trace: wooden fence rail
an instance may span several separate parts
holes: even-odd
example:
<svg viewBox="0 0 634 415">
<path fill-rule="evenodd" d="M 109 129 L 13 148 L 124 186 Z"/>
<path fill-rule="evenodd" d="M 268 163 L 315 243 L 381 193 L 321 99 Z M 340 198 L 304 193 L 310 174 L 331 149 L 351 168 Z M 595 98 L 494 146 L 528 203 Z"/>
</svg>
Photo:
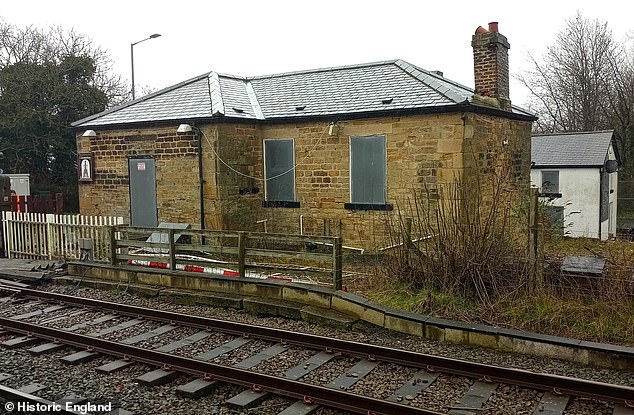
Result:
<svg viewBox="0 0 634 415">
<path fill-rule="evenodd" d="M 92 260 L 108 262 L 110 258 L 110 245 L 109 226 L 123 223 L 123 217 L 67 215 L 44 214 L 40 213 L 6 212 L 2 213 L 2 231 L 4 252 L 7 257 L 12 258 L 41 259 L 82 259 L 81 242 L 85 240 L 92 244 Z"/>
<path fill-rule="evenodd" d="M 122 263 L 137 265 L 147 265 L 174 270 L 192 270 L 200 272 L 216 272 L 224 267 L 236 270 L 234 274 L 244 277 L 259 277 L 270 275 L 313 277 L 317 282 L 323 282 L 322 278 L 327 278 L 328 284 L 339 290 L 342 288 L 342 245 L 340 237 L 330 237 L 230 231 L 220 231 L 162 228 L 147 228 L 124 226 L 110 226 L 110 252 L 114 253 L 111 259 L 111 264 L 116 266 Z"/>
</svg>

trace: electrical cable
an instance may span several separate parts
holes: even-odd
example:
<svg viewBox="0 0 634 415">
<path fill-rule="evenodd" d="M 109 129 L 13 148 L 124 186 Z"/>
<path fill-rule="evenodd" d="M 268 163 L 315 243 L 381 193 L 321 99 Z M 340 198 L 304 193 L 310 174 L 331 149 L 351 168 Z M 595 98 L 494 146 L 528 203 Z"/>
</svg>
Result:
<svg viewBox="0 0 634 415">
<path fill-rule="evenodd" d="M 326 132 L 328 131 L 330 124 L 328 124 L 324 129 L 319 137 L 317 141 L 313 146 L 307 153 L 299 162 L 294 164 L 291 168 L 286 171 L 271 177 L 265 178 L 257 177 L 246 174 L 239 171 L 233 167 L 223 160 L 221 156 L 217 153 L 213 145 L 207 136 L 202 129 L 198 128 L 200 132 L 205 139 L 216 158 L 224 165 L 232 171 L 237 174 L 254 180 L 261 181 L 269 181 L 285 175 L 294 170 L 299 166 L 304 164 L 304 162 L 321 142 Z"/>
</svg>

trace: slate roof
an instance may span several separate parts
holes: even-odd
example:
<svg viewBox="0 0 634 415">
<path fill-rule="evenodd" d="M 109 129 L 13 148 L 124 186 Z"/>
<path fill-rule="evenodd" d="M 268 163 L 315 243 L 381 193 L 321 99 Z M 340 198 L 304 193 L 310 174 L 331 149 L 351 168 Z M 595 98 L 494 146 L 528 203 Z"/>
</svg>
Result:
<svg viewBox="0 0 634 415">
<path fill-rule="evenodd" d="M 531 159 L 533 168 L 546 167 L 601 167 L 605 162 L 612 139 L 613 135 L 613 130 L 605 131 L 581 132 L 541 135 L 533 135 L 531 142 Z"/>
<path fill-rule="evenodd" d="M 426 109 L 463 104 L 484 105 L 471 102 L 474 90 L 401 60 L 393 60 L 366 64 L 328 68 L 246 78 L 210 72 L 73 123 L 73 127 L 94 127 L 159 121 L 207 119 L 213 117 L 225 117 L 239 119 L 264 120 L 288 119 L 303 117 L 369 113 L 387 111 Z M 513 113 L 529 117 L 534 115 L 514 106 Z"/>
</svg>

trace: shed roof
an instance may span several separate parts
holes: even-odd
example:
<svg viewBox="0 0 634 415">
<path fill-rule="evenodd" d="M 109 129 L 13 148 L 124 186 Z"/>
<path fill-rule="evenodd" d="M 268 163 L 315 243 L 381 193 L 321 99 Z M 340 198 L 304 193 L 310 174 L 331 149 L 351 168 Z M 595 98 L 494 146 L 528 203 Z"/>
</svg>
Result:
<svg viewBox="0 0 634 415">
<path fill-rule="evenodd" d="M 401 60 L 388 61 L 252 77 L 248 78 L 210 72 L 75 122 L 71 125 L 78 128 L 108 126 L 159 121 L 208 119 L 212 117 L 258 120 L 279 120 L 303 117 L 334 116 L 344 114 L 356 114 L 410 110 L 422 110 L 448 106 L 469 104 L 482 107 L 487 105 L 471 101 L 474 91 L 433 72 L 427 71 Z M 513 114 L 529 117 L 533 115 L 518 107 L 513 107 Z"/>
<path fill-rule="evenodd" d="M 607 130 L 605 131 L 599 131 L 533 135 L 531 143 L 531 159 L 533 168 L 548 167 L 601 167 L 605 162 L 613 137 L 613 130 Z"/>
</svg>

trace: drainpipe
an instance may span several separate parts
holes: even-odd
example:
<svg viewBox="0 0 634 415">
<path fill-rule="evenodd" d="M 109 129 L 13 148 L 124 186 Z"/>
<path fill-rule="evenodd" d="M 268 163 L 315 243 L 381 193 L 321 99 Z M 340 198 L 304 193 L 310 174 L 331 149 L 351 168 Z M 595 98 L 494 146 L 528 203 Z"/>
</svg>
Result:
<svg viewBox="0 0 634 415">
<path fill-rule="evenodd" d="M 603 170 L 602 167 L 599 171 L 600 178 L 599 183 L 599 209 L 598 238 L 600 242 L 602 239 L 602 213 L 604 200 L 603 199 L 603 185 L 604 179 Z"/>
<path fill-rule="evenodd" d="M 198 145 L 198 156 L 199 178 L 199 187 L 200 209 L 200 227 L 203 231 L 205 228 L 205 220 L 204 197 L 204 182 L 203 171 L 202 148 L 202 133 L 198 127 L 196 130 Z"/>
</svg>

